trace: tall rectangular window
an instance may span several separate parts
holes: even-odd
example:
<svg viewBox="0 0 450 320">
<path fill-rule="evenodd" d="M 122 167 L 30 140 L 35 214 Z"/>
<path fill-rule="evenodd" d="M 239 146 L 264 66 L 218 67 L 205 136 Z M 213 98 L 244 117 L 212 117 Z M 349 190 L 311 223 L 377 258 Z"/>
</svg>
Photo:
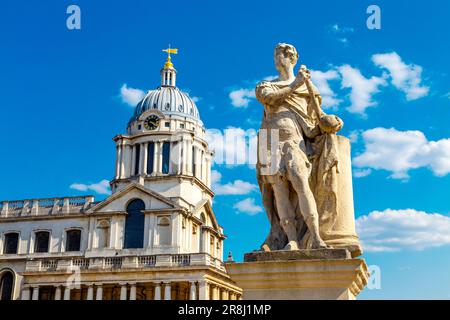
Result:
<svg viewBox="0 0 450 320">
<path fill-rule="evenodd" d="M 17 254 L 18 250 L 19 233 L 9 233 L 7 234 L 5 234 L 5 236 L 4 240 L 5 240 L 3 253 L 6 254 Z"/>
<path fill-rule="evenodd" d="M 192 147 L 192 170 L 193 176 L 196 176 L 196 151 L 195 147 Z"/>
<path fill-rule="evenodd" d="M 81 230 L 68 230 L 66 233 L 66 244 L 65 251 L 69 252 L 72 251 L 80 251 L 81 245 Z"/>
<path fill-rule="evenodd" d="M 48 252 L 49 250 L 49 245 L 50 233 L 46 231 L 35 232 L 35 245 L 34 252 L 39 253 Z"/>
<path fill-rule="evenodd" d="M 140 146 L 138 143 L 135 147 L 135 165 L 134 175 L 138 175 L 139 173 L 140 157 Z"/>
<path fill-rule="evenodd" d="M 147 174 L 149 174 L 153 173 L 154 157 L 154 144 L 153 142 L 149 142 L 148 144 L 147 161 Z"/>
<path fill-rule="evenodd" d="M 169 173 L 170 155 L 170 142 L 165 142 L 163 143 L 162 154 L 162 172 L 163 174 L 167 174 Z"/>
</svg>

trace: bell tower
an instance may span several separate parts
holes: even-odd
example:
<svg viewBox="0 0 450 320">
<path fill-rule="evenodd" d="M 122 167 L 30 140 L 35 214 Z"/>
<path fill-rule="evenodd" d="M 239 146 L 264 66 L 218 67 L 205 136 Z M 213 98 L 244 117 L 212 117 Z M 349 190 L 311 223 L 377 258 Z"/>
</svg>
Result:
<svg viewBox="0 0 450 320">
<path fill-rule="evenodd" d="M 131 183 L 135 182 L 145 187 L 171 199 L 185 207 L 193 207 L 201 200 L 211 200 L 213 195 L 211 188 L 211 175 L 212 153 L 208 147 L 205 129 L 199 115 L 198 109 L 195 103 L 187 93 L 181 91 L 176 85 L 177 72 L 171 60 L 171 54 L 178 54 L 178 49 L 170 48 L 162 50 L 167 53 L 167 58 L 160 72 L 161 78 L 161 85 L 155 89 L 148 91 L 144 98 L 137 104 L 134 114 L 128 124 L 127 133 L 115 137 L 117 153 L 115 178 L 111 181 L 111 188 L 114 193 L 121 190 Z"/>
</svg>

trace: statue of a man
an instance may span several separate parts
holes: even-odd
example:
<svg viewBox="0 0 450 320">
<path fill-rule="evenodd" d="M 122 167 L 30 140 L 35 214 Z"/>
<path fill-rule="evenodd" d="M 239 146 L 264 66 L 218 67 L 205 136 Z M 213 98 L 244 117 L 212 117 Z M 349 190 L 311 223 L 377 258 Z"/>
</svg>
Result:
<svg viewBox="0 0 450 320">
<path fill-rule="evenodd" d="M 320 155 L 314 150 L 318 145 L 314 143 L 318 136 L 326 136 L 326 125 L 331 126 L 336 133 L 343 125 L 338 118 L 330 118 L 322 112 L 319 106 L 321 99 L 319 92 L 309 81 L 310 73 L 305 66 L 301 67 L 298 73 L 294 76 L 294 68 L 298 59 L 298 54 L 294 46 L 282 43 L 276 46 L 274 54 L 275 66 L 279 73 L 279 77 L 271 81 L 261 81 L 256 88 L 256 97 L 264 106 L 264 114 L 258 139 L 258 153 L 257 174 L 265 208 L 271 224 L 271 230 L 262 247 L 263 250 L 297 250 L 301 248 L 309 248 L 314 249 L 327 247 L 319 232 L 319 212 L 314 193 L 311 186 L 311 175 L 314 170 L 315 159 Z M 332 150 L 333 144 L 331 138 L 325 143 L 325 139 L 321 139 L 320 149 L 328 146 L 331 153 L 327 155 L 327 162 L 331 161 L 329 167 L 334 166 L 335 154 Z"/>
</svg>

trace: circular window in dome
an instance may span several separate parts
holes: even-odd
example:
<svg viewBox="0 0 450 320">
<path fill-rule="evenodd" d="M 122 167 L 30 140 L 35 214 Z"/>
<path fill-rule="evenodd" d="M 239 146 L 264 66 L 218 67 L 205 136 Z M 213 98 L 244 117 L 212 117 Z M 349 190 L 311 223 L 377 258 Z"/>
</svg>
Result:
<svg viewBox="0 0 450 320">
<path fill-rule="evenodd" d="M 178 107 L 178 111 L 181 112 L 183 112 L 184 109 L 182 105 L 179 105 Z"/>
<path fill-rule="evenodd" d="M 170 103 L 166 103 L 165 108 L 165 110 L 170 110 Z"/>
</svg>

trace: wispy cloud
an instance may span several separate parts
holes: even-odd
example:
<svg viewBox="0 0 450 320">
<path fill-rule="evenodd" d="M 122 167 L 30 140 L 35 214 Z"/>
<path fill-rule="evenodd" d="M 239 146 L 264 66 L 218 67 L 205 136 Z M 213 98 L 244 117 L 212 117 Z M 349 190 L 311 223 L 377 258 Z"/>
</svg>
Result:
<svg viewBox="0 0 450 320">
<path fill-rule="evenodd" d="M 355 169 L 353 172 L 353 176 L 357 178 L 360 178 L 365 177 L 371 174 L 372 172 L 372 170 L 370 169 Z"/>
<path fill-rule="evenodd" d="M 244 213 L 250 215 L 255 215 L 258 213 L 263 211 L 263 209 L 259 206 L 255 204 L 255 199 L 251 198 L 247 198 L 245 199 L 240 201 L 234 204 L 233 208 L 235 209 L 239 212 Z"/>
<path fill-rule="evenodd" d="M 450 244 L 450 217 L 437 213 L 429 213 L 413 209 L 397 210 L 387 209 L 383 211 L 373 211 L 367 215 L 361 216 L 356 220 L 356 228 L 362 242 L 364 250 L 368 252 L 386 252 L 404 250 L 423 250 L 428 248 L 437 247 Z"/>
<path fill-rule="evenodd" d="M 330 26 L 329 29 L 333 35 L 334 34 L 336 36 L 336 40 L 344 44 L 348 44 L 349 42 L 348 35 L 349 35 L 355 32 L 354 28 L 349 27 L 345 27 L 341 26 L 338 24 L 334 24 Z"/>
<path fill-rule="evenodd" d="M 73 189 L 80 191 L 93 191 L 99 194 L 106 195 L 112 194 L 111 193 L 110 187 L 109 185 L 109 181 L 105 179 L 104 179 L 99 182 L 90 184 L 74 183 L 70 185 L 70 188 Z"/>
<path fill-rule="evenodd" d="M 400 131 L 393 128 L 388 129 L 379 127 L 362 132 L 362 134 L 365 150 L 353 159 L 354 166 L 361 168 L 383 169 L 392 172 L 391 178 L 404 179 L 409 179 L 408 170 L 424 167 L 430 168 L 436 176 L 444 176 L 450 173 L 450 139 L 443 139 L 436 141 L 429 141 L 421 131 Z"/>
<path fill-rule="evenodd" d="M 243 195 L 248 194 L 258 189 L 257 185 L 241 180 L 236 180 L 225 184 L 221 184 L 221 177 L 222 177 L 221 173 L 216 170 L 212 170 L 212 189 L 216 195 Z"/>
<path fill-rule="evenodd" d="M 120 89 L 120 96 L 122 100 L 122 102 L 131 106 L 134 107 L 144 98 L 145 94 L 144 90 L 128 87 L 126 83 L 125 82 Z"/>
<path fill-rule="evenodd" d="M 399 55 L 395 52 L 390 52 L 392 53 L 376 54 L 372 55 L 372 60 L 376 66 L 389 70 L 389 75 L 392 83 L 396 88 L 404 92 L 407 100 L 415 100 L 428 95 L 429 89 L 427 86 L 421 85 L 422 80 L 421 76 L 422 72 L 422 67 L 418 65 L 404 63 Z"/>
</svg>

